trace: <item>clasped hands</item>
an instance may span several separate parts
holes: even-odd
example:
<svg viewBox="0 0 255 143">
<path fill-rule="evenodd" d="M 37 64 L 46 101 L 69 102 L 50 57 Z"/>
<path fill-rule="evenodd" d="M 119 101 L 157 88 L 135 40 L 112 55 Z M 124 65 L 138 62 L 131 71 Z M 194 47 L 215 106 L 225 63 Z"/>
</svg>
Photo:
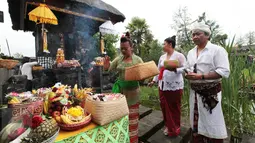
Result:
<svg viewBox="0 0 255 143">
<path fill-rule="evenodd" d="M 185 78 L 191 80 L 201 80 L 203 75 L 199 73 L 189 72 L 187 73 L 185 73 Z"/>
</svg>

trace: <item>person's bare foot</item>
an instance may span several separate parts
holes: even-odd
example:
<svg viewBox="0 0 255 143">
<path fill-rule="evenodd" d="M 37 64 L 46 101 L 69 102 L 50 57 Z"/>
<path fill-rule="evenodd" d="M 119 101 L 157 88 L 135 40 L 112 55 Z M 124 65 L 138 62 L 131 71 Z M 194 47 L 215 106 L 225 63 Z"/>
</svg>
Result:
<svg viewBox="0 0 255 143">
<path fill-rule="evenodd" d="M 165 136 L 168 136 L 168 128 L 166 126 L 163 132 Z"/>
</svg>

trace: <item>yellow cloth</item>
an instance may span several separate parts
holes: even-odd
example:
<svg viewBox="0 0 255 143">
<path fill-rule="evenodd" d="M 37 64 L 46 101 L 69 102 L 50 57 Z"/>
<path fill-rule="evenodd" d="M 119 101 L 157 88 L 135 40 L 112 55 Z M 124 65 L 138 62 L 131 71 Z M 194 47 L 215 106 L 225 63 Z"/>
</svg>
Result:
<svg viewBox="0 0 255 143">
<path fill-rule="evenodd" d="M 46 30 L 43 29 L 43 52 L 50 53 L 48 49 L 47 40 L 47 35 Z"/>
<path fill-rule="evenodd" d="M 77 136 L 76 135 L 81 133 L 84 132 L 85 132 L 92 129 L 96 128 L 98 125 L 94 123 L 91 122 L 88 126 L 86 126 L 83 128 L 78 130 L 72 131 L 64 131 L 60 130 L 59 134 L 56 139 L 55 142 L 57 142 L 73 136 Z"/>
</svg>

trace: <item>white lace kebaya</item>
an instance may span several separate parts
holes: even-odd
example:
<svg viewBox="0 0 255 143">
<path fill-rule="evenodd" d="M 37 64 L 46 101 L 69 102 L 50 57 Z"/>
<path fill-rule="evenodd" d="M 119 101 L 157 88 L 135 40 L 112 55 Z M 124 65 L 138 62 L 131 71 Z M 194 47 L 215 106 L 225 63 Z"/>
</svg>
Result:
<svg viewBox="0 0 255 143">
<path fill-rule="evenodd" d="M 159 89 L 162 91 L 174 91 L 178 90 L 183 89 L 184 85 L 183 75 L 182 75 L 185 63 L 186 63 L 186 59 L 184 55 L 183 54 L 176 51 L 175 50 L 169 59 L 167 59 L 167 54 L 162 55 L 159 60 L 158 65 L 159 71 L 163 66 L 164 68 L 164 61 L 167 60 L 178 60 L 181 67 L 177 68 L 176 72 L 167 70 L 167 69 L 163 71 L 163 76 L 162 80 L 158 80 L 158 75 L 153 78 L 154 83 L 155 82 L 158 82 Z"/>
</svg>

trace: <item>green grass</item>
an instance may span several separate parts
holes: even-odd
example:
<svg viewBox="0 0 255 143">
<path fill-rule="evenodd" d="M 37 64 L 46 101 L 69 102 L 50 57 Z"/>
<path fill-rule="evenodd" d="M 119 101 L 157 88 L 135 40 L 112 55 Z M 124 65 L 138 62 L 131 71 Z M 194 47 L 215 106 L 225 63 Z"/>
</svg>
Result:
<svg viewBox="0 0 255 143">
<path fill-rule="evenodd" d="M 158 92 L 158 88 L 155 86 L 151 87 L 151 88 L 146 86 L 142 86 L 141 89 L 140 101 L 142 105 L 153 109 L 160 110 L 160 104 Z"/>
<path fill-rule="evenodd" d="M 151 87 L 151 88 L 147 86 L 142 86 L 141 88 L 140 103 L 144 106 L 157 110 L 161 110 L 160 106 L 160 102 L 158 90 L 158 87 L 156 86 Z M 189 115 L 189 107 L 188 100 L 189 96 L 187 95 L 190 93 L 184 91 L 184 93 L 182 97 L 182 102 L 181 107 L 182 111 L 181 111 L 183 116 L 185 116 Z M 187 85 L 186 88 L 188 88 Z"/>
</svg>

